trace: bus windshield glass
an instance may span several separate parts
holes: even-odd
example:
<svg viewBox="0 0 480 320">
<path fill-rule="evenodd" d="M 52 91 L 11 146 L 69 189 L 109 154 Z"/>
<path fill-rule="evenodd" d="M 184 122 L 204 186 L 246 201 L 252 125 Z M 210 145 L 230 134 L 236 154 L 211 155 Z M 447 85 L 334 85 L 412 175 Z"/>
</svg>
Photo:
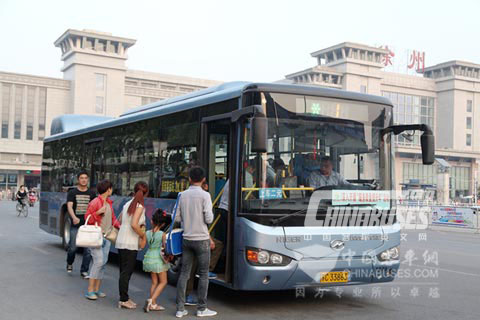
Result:
<svg viewBox="0 0 480 320">
<path fill-rule="evenodd" d="M 392 107 L 373 103 L 289 94 L 271 93 L 252 93 L 245 100 L 251 104 L 261 104 L 268 119 L 268 153 L 259 153 L 251 152 L 251 135 L 249 122 L 244 129 L 244 142 L 242 159 L 241 188 L 241 213 L 280 213 L 296 212 L 307 209 L 311 195 L 317 190 L 325 190 L 328 197 L 327 205 L 370 205 L 378 207 L 390 206 L 389 192 L 392 188 L 392 148 L 389 135 L 381 138 L 381 130 L 391 124 Z"/>
</svg>

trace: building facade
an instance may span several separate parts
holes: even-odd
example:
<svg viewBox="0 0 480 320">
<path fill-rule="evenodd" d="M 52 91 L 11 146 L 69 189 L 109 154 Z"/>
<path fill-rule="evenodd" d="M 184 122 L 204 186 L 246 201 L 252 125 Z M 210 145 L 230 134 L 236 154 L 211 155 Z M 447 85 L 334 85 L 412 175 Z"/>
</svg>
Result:
<svg viewBox="0 0 480 320">
<path fill-rule="evenodd" d="M 421 76 L 390 72 L 386 71 L 386 60 L 390 53 L 388 49 L 378 48 L 360 44 L 345 42 L 310 54 L 317 60 L 317 65 L 311 68 L 287 75 L 286 79 L 294 83 L 316 85 L 377 95 L 382 95 L 390 99 L 394 105 L 394 124 L 412 124 L 419 123 L 428 124 L 434 131 L 436 139 L 436 163 L 432 166 L 424 166 L 421 162 L 420 137 L 418 133 L 413 135 L 396 137 L 396 158 L 395 165 L 397 190 L 413 185 L 431 186 L 437 189 L 437 198 L 443 202 L 447 202 L 452 199 L 458 200 L 475 197 L 477 186 L 478 164 L 480 160 L 480 126 L 476 126 L 477 118 L 480 124 L 480 65 L 461 61 L 452 61 L 417 70 Z"/>
<path fill-rule="evenodd" d="M 128 49 L 135 44 L 136 40 L 113 36 L 108 33 L 86 30 L 81 31 L 69 29 L 58 38 L 54 43 L 61 51 L 63 79 L 5 72 L 0 72 L 0 198 L 5 198 L 15 192 L 19 185 L 25 184 L 30 188 L 39 186 L 43 139 L 50 134 L 50 125 L 55 117 L 65 114 L 85 114 L 117 117 L 125 111 L 131 108 L 216 85 L 222 82 L 127 69 L 126 64 Z"/>
<path fill-rule="evenodd" d="M 480 158 L 480 126 L 476 126 L 478 120 L 480 124 L 480 65 L 461 61 L 452 61 L 421 69 L 421 76 L 390 72 L 385 68 L 390 50 L 346 42 L 311 53 L 318 63 L 313 67 L 287 75 L 285 80 L 292 83 L 315 85 L 388 97 L 394 104 L 394 123 L 399 124 L 424 123 L 432 127 L 435 133 L 437 163 L 433 166 L 422 166 L 419 134 L 397 136 L 396 141 L 396 176 L 397 190 L 413 185 L 430 186 L 437 188 L 437 198 L 447 201 L 471 196 L 476 193 Z M 84 114 L 116 117 L 128 109 L 219 84 L 215 81 L 127 69 L 126 64 L 128 49 L 137 41 L 96 31 L 68 29 L 54 43 L 61 51 L 63 79 L 5 72 L 0 72 L 0 199 L 12 194 L 22 183 L 34 188 L 39 184 L 43 139 L 50 134 L 50 125 L 55 117 L 65 114 Z"/>
</svg>

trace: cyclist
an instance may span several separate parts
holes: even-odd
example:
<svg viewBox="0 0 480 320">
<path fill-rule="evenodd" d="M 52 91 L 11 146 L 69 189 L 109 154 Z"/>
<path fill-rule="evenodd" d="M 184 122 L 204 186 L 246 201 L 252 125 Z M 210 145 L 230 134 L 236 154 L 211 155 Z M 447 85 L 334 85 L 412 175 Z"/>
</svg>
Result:
<svg viewBox="0 0 480 320">
<path fill-rule="evenodd" d="M 18 192 L 16 194 L 16 198 L 19 204 L 21 204 L 23 207 L 25 204 L 25 202 L 24 202 L 27 197 L 27 192 L 24 185 L 21 185 Z"/>
</svg>

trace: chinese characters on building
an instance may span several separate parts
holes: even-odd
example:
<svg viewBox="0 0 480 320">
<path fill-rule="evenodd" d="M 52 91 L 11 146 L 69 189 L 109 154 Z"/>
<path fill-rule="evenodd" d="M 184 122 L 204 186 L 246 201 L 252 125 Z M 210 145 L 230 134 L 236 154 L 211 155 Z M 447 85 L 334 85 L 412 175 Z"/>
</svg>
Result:
<svg viewBox="0 0 480 320">
<path fill-rule="evenodd" d="M 381 61 L 384 67 L 387 71 L 411 74 L 423 73 L 425 68 L 425 52 L 417 50 L 408 50 L 404 51 L 395 49 L 391 46 L 385 45 L 380 48 L 387 50 L 387 53 L 383 55 Z"/>
</svg>

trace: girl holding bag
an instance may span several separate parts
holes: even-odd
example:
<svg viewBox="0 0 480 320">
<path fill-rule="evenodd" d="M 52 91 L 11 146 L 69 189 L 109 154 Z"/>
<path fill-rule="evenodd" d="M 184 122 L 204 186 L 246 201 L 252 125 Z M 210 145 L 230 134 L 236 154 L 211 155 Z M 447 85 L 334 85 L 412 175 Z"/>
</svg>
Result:
<svg viewBox="0 0 480 320">
<path fill-rule="evenodd" d="M 110 230 L 112 226 L 116 228 L 120 228 L 120 224 L 117 220 L 113 211 L 112 202 L 109 198 L 112 193 L 112 183 L 108 180 L 102 180 L 97 185 L 97 190 L 100 195 L 89 203 L 85 217 L 88 224 L 93 225 L 98 224 L 101 228 L 103 236 Z M 88 288 L 85 297 L 90 300 L 95 300 L 99 297 L 105 297 L 106 295 L 100 291 L 101 280 L 103 279 L 104 275 L 105 266 L 107 262 L 111 243 L 104 237 L 101 247 L 95 248 L 88 248 L 92 257 L 92 264 L 90 270 Z"/>
<path fill-rule="evenodd" d="M 121 217 L 122 224 L 117 237 L 116 244 L 117 250 L 118 248 L 120 269 L 119 286 L 120 300 L 118 304 L 119 308 L 135 309 L 137 305 L 129 297 L 128 292 L 129 282 L 132 274 L 135 268 L 138 250 L 144 248 L 146 244 L 146 237 L 144 228 L 145 224 L 145 217 L 144 198 L 148 193 L 148 187 L 147 183 L 140 181 L 135 184 L 134 189 L 134 198 L 125 204 L 122 210 Z"/>
</svg>

